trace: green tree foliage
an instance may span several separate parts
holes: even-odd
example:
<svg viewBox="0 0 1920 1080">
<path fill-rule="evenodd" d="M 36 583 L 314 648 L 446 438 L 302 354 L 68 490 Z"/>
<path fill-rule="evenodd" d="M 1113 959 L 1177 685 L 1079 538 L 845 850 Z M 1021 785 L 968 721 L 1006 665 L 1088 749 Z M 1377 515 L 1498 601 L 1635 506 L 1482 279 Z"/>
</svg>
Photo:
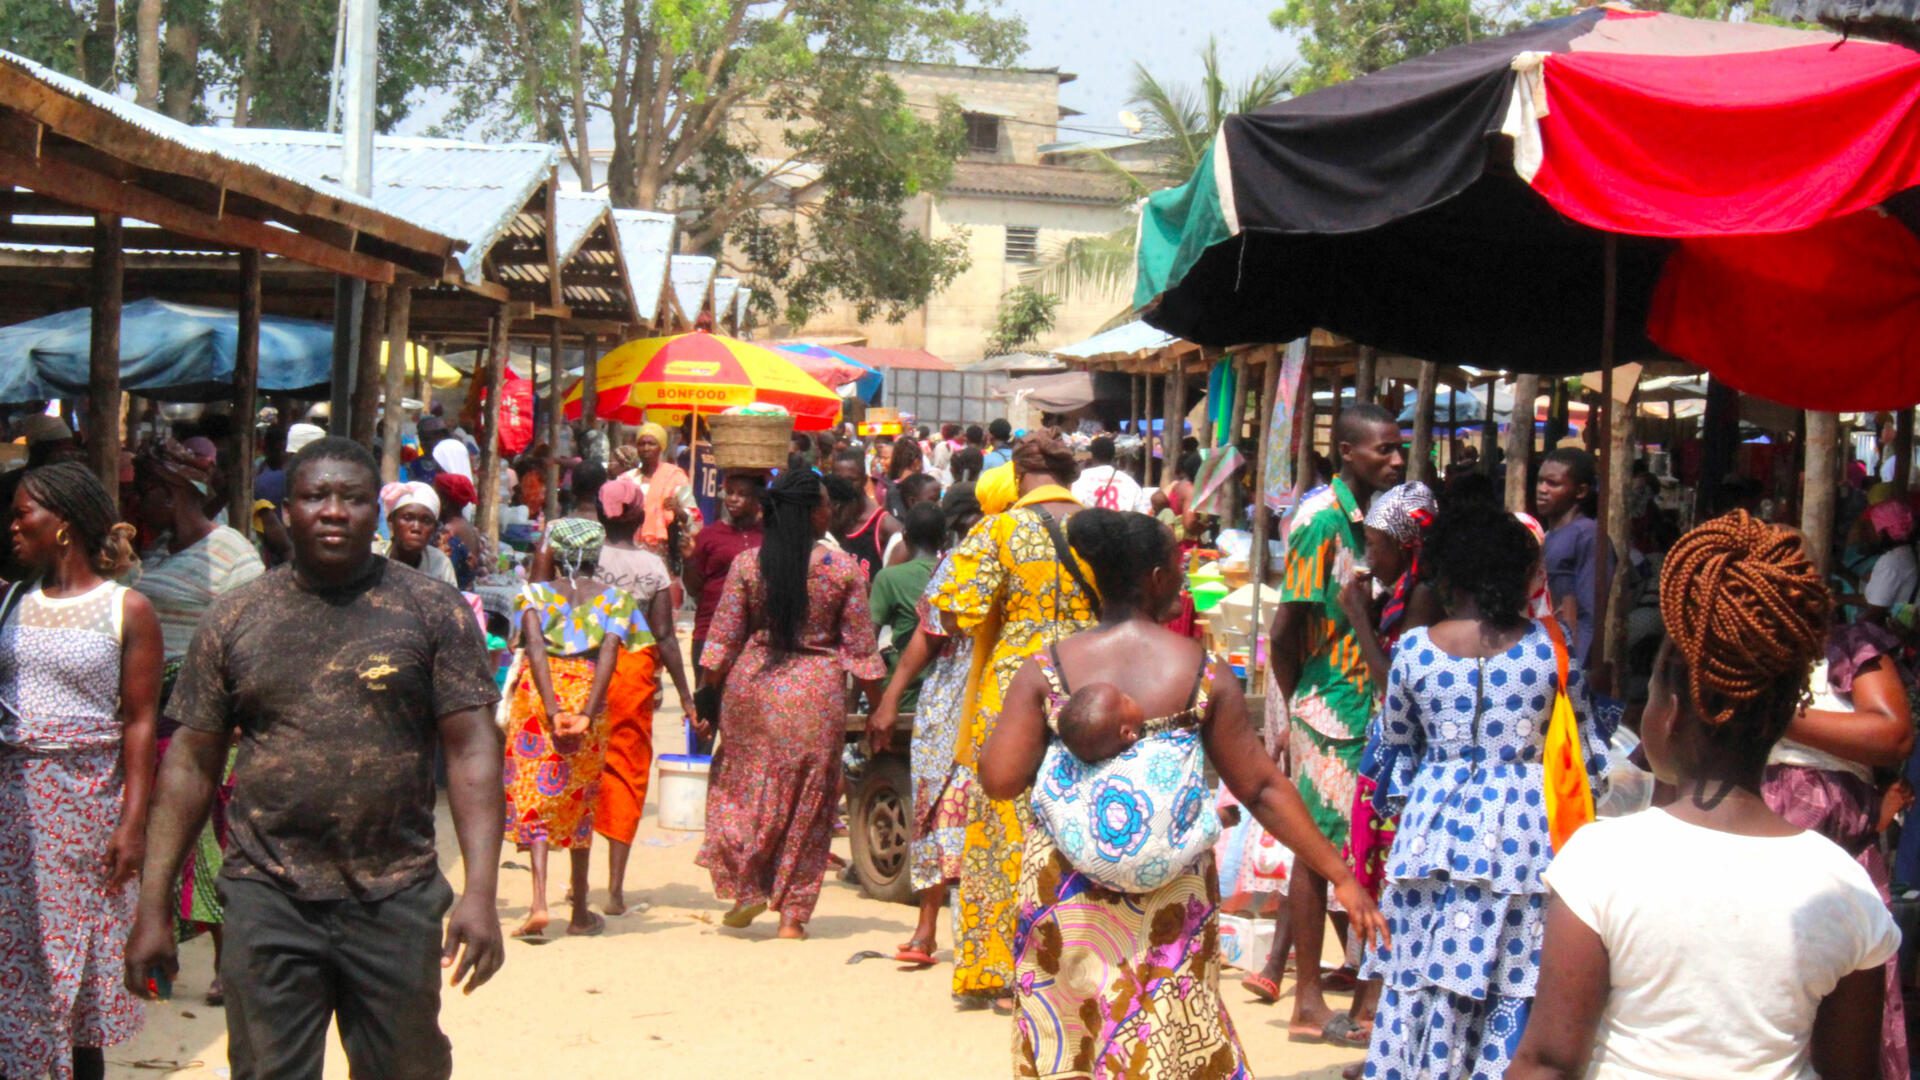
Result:
<svg viewBox="0 0 1920 1080">
<path fill-rule="evenodd" d="M 109 87 L 114 84 L 116 51 L 118 44 L 117 15 L 113 0 L 0 0 L 0 48 L 38 61 L 51 68 L 98 86 Z"/>
<path fill-rule="evenodd" d="M 830 301 L 848 302 L 862 318 L 900 319 L 965 268 L 964 245 L 930 239 L 902 215 L 912 196 L 940 190 L 964 146 L 958 114 L 952 104 L 908 103 L 882 67 L 885 60 L 1010 62 L 1023 50 L 1024 26 L 993 11 L 990 0 L 796 0 L 780 5 L 743 0 L 477 0 L 471 6 L 475 63 L 450 125 L 482 124 L 489 132 L 539 135 L 560 144 L 583 185 L 605 185 L 616 206 L 678 211 L 688 247 L 744 258 L 760 301 L 776 293 L 791 320 L 800 321 Z"/>
<path fill-rule="evenodd" d="M 1008 355 L 1053 329 L 1060 300 L 1058 296 L 1042 292 L 1030 286 L 1022 285 L 1010 290 L 1002 296 L 996 315 L 995 326 L 987 344 L 986 355 L 991 356 Z"/>
<path fill-rule="evenodd" d="M 1300 32 L 1301 69 L 1294 87 L 1300 94 L 1376 71 L 1411 58 L 1493 34 L 1504 32 L 1517 18 L 1509 7 L 1470 0 L 1289 0 L 1269 16 L 1276 29 Z"/>
</svg>

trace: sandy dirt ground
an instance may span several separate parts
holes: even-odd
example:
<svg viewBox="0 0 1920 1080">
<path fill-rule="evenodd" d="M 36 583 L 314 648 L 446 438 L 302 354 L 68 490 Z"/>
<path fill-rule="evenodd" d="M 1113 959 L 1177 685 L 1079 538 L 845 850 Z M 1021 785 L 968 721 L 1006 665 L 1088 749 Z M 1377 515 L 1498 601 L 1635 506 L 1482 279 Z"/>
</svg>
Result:
<svg viewBox="0 0 1920 1080">
<path fill-rule="evenodd" d="M 558 857 L 550 890 L 557 920 L 545 945 L 508 940 L 506 965 L 492 982 L 469 997 L 446 995 L 441 1020 L 453 1043 L 456 1077 L 588 1080 L 642 1076 L 673 1078 L 987 1078 L 1011 1076 L 1011 1023 L 982 1012 L 957 1012 L 949 1000 L 950 952 L 933 970 L 904 970 L 889 959 L 848 960 L 863 950 L 891 953 L 911 933 L 914 909 L 869 900 L 851 886 L 829 879 L 806 943 L 773 940 L 777 919 L 766 917 L 745 933 L 721 929 L 717 918 L 728 906 L 713 898 L 706 873 L 693 864 L 700 834 L 661 829 L 650 806 L 635 845 L 627 895 L 646 909 L 609 920 L 605 937 L 560 939 L 566 860 Z M 135 1040 L 107 1050 L 110 1078 L 227 1078 L 224 1012 L 201 1001 L 212 970 L 212 946 L 204 937 L 182 947 L 182 971 L 171 1002 L 149 1004 L 146 1028 Z M 1361 1056 L 1357 1050 L 1289 1043 L 1285 1021 L 1292 999 L 1262 1007 L 1238 987 L 1239 972 L 1228 970 L 1225 995 L 1256 1075 L 1264 1080 L 1329 1080 Z M 525 870 L 502 870 L 499 915 L 509 932 L 525 915 L 531 881 Z M 442 806 L 439 823 L 441 864 L 457 889 L 462 879 L 451 824 Z M 592 896 L 596 911 L 605 899 L 605 845 L 595 843 Z M 344 1079 L 348 1071 L 336 1039 L 330 1039 L 325 1075 Z M 676 743 L 681 729 L 677 711 L 662 709 L 660 728 Z M 508 849 L 502 860 L 524 868 L 527 858 Z"/>
</svg>

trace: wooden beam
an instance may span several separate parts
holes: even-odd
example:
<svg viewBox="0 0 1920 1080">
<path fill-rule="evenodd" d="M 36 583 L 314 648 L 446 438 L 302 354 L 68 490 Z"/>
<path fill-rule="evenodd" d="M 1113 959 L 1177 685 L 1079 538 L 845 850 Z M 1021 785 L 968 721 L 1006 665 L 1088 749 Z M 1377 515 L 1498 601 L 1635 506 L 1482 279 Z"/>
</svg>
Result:
<svg viewBox="0 0 1920 1080">
<path fill-rule="evenodd" d="M 245 218 L 211 216 L 147 191 L 120 184 L 107 177 L 52 158 L 28 158 L 10 150 L 0 148 L 0 183 L 54 193 L 92 212 L 133 217 L 184 235 L 227 243 L 236 248 L 254 248 L 342 274 L 380 283 L 391 282 L 394 271 L 393 264 L 330 247 L 316 239 Z"/>
<path fill-rule="evenodd" d="M 120 416 L 120 352 L 124 253 L 122 219 L 112 214 L 98 214 L 95 219 L 91 289 L 90 356 L 85 438 L 88 460 L 116 509 L 119 504 L 119 469 L 121 445 Z"/>
<path fill-rule="evenodd" d="M 547 406 L 545 420 L 548 454 L 545 466 L 546 492 L 545 517 L 550 521 L 559 517 L 559 449 L 560 417 L 564 384 L 562 355 L 563 347 L 561 322 L 556 320 L 549 323 Z"/>
<path fill-rule="evenodd" d="M 1805 494 L 1802 510 L 1802 530 L 1809 555 L 1824 576 L 1831 568 L 1835 503 L 1840 482 L 1838 464 L 1842 457 L 1839 452 L 1840 428 L 1838 414 L 1829 412 L 1808 411 L 1805 421 L 1805 463 L 1802 484 Z"/>
<path fill-rule="evenodd" d="M 1420 367 L 1416 393 L 1412 459 L 1408 464 L 1407 477 L 1433 485 L 1434 479 L 1431 466 L 1432 450 L 1432 416 L 1436 398 L 1438 367 L 1433 361 L 1423 361 Z"/>
<path fill-rule="evenodd" d="M 487 573 L 493 573 L 499 548 L 501 497 L 499 481 L 500 456 L 499 439 L 499 419 L 509 341 L 510 316 L 506 305 L 502 305 L 494 321 L 489 343 L 479 362 L 485 367 L 476 367 L 473 380 L 476 387 L 484 385 L 485 398 L 480 415 L 481 454 L 476 476 L 480 486 L 475 524 L 486 545 Z"/>
<path fill-rule="evenodd" d="M 404 282 L 398 282 L 389 292 L 386 325 L 387 358 L 383 378 L 383 391 L 385 396 L 383 437 L 381 441 L 381 475 L 384 483 L 394 483 L 400 478 L 401 436 L 405 424 L 404 381 L 411 355 L 409 344 L 412 289 Z"/>
<path fill-rule="evenodd" d="M 228 524 L 245 536 L 251 534 L 257 404 L 259 343 L 262 312 L 261 299 L 260 254 L 247 248 L 240 253 L 240 287 L 236 297 L 238 316 L 234 379 L 235 394 L 232 418 L 232 463 L 228 470 L 231 486 L 228 505 Z"/>
<path fill-rule="evenodd" d="M 1531 461 L 1534 444 L 1534 411 L 1540 388 L 1541 376 L 1524 373 L 1516 378 L 1513 408 L 1505 455 L 1506 481 L 1505 497 L 1507 509 L 1514 512 L 1527 512 L 1531 505 Z"/>
<path fill-rule="evenodd" d="M 378 400 L 383 384 L 380 369 L 380 347 L 387 334 L 386 308 L 387 286 L 379 283 L 369 283 L 359 313 L 358 355 L 352 396 L 350 438 L 372 449 L 379 419 Z"/>
</svg>

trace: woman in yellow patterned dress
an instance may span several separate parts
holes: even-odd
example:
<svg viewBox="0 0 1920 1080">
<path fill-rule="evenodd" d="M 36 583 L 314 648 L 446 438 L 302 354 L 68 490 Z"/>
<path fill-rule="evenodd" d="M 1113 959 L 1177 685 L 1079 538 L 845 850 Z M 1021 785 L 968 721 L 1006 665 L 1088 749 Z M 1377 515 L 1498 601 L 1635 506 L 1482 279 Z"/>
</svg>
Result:
<svg viewBox="0 0 1920 1080">
<path fill-rule="evenodd" d="M 603 929 L 605 920 L 588 908 L 588 874 L 594 810 L 607 744 L 606 694 L 623 646 L 640 648 L 653 640 L 632 596 L 592 577 L 606 534 L 600 523 L 570 518 L 554 522 L 547 538 L 557 572 L 554 582 L 524 586 L 519 600 L 523 654 L 515 664 L 505 750 L 506 839 L 529 852 L 533 885 L 528 917 L 515 937 L 541 937 L 549 921 L 546 890 L 549 847 L 567 848 L 570 857 L 572 909 L 568 935 L 592 935 Z"/>
<path fill-rule="evenodd" d="M 953 570 L 946 585 L 931 601 L 951 630 L 975 635 L 974 669 L 967 693 L 968 706 L 955 751 L 959 766 L 972 770 L 997 721 L 1005 691 L 1025 660 L 1046 646 L 1092 624 L 1096 612 L 1083 567 L 1071 561 L 1062 526 L 1080 506 L 1068 489 L 1077 472 L 1071 453 L 1056 440 L 1043 436 L 1023 441 L 1011 461 L 1018 496 L 1011 509 L 983 520 L 951 555 Z M 1016 897 L 1027 824 L 1031 816 L 1026 797 L 991 801 L 975 788 L 969 802 L 956 915 L 954 995 L 966 1004 L 991 1003 L 1010 1014 L 1012 1007 Z M 984 510 L 991 510 L 994 471 L 987 472 L 976 489 Z"/>
</svg>

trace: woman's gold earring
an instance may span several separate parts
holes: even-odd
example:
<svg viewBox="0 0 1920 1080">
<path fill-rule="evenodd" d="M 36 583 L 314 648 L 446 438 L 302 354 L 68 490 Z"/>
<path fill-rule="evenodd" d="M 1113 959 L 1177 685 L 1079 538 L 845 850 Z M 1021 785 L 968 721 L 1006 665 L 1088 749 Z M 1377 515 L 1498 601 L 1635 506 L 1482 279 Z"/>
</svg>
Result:
<svg viewBox="0 0 1920 1080">
<path fill-rule="evenodd" d="M 66 527 L 62 526 L 56 531 L 56 542 L 63 548 L 69 546 Z"/>
</svg>

